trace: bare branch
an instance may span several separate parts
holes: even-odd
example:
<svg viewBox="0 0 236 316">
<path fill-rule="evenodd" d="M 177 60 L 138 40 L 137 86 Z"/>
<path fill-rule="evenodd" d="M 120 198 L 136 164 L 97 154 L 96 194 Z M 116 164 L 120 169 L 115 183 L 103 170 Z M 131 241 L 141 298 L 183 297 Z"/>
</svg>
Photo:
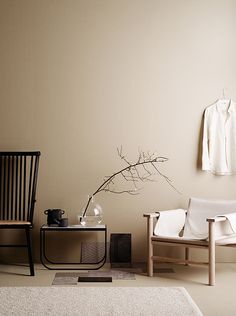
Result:
<svg viewBox="0 0 236 316">
<path fill-rule="evenodd" d="M 98 193 L 103 191 L 108 192 L 119 194 L 126 193 L 133 195 L 139 194 L 137 191 L 141 190 L 136 185 L 139 181 L 144 182 L 154 182 L 155 180 L 151 178 L 153 176 L 153 172 L 147 167 L 152 167 L 156 172 L 159 176 L 163 177 L 166 182 L 176 191 L 180 193 L 174 186 L 169 178 L 165 175 L 157 168 L 156 164 L 167 162 L 168 158 L 160 156 L 158 156 L 154 153 L 146 152 L 139 150 L 139 155 L 136 163 L 132 163 L 124 157 L 122 145 L 119 149 L 117 146 L 117 152 L 120 159 L 124 161 L 128 165 L 121 169 L 110 176 L 105 176 L 101 185 L 97 189 L 89 198 L 82 216 L 85 216 L 86 212 L 91 201 L 93 197 Z M 117 176 L 121 176 L 124 180 L 128 182 L 132 182 L 134 189 L 120 190 L 113 189 L 113 186 L 115 186 L 115 180 Z"/>
<path fill-rule="evenodd" d="M 150 175 L 151 175 L 151 172 L 147 169 L 145 165 L 142 165 L 143 169 Z"/>
<path fill-rule="evenodd" d="M 104 189 L 105 192 L 108 192 L 117 194 L 121 194 L 126 193 L 132 195 L 136 195 L 140 194 L 137 189 L 136 191 L 134 190 L 129 190 L 117 191 L 108 189 Z"/>
<path fill-rule="evenodd" d="M 117 148 L 118 153 L 119 157 L 123 160 L 130 166 L 131 164 L 122 153 L 122 144 L 120 150 Z"/>
</svg>

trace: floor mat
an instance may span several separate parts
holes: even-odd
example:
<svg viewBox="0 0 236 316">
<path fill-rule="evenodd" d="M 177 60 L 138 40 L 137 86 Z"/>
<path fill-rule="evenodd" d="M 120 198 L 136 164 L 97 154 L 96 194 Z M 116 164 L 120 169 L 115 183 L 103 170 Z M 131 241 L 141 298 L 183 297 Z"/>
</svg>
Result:
<svg viewBox="0 0 236 316">
<path fill-rule="evenodd" d="M 135 274 L 131 272 L 116 270 L 111 270 L 107 271 L 90 271 L 82 273 L 80 272 L 60 272 L 56 273 L 54 279 L 52 283 L 52 285 L 77 285 L 78 279 L 78 277 L 82 276 L 83 277 L 112 277 L 113 280 L 135 280 Z"/>
</svg>

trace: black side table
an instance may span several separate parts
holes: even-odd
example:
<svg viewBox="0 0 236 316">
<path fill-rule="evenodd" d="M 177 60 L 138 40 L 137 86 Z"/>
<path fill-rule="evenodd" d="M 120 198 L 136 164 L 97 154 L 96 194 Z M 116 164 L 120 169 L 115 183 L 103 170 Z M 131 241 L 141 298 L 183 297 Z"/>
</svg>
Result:
<svg viewBox="0 0 236 316">
<path fill-rule="evenodd" d="M 72 225 L 65 227 L 55 227 L 44 225 L 40 229 L 40 258 L 42 265 L 48 269 L 53 270 L 97 270 L 101 268 L 105 264 L 107 255 L 106 245 L 107 241 L 107 229 L 106 225 L 87 226 L 77 225 Z M 104 234 L 105 249 L 103 258 L 99 261 L 94 263 L 68 262 L 56 262 L 50 259 L 46 253 L 46 232 L 58 232 L 65 233 L 69 231 L 72 232 L 103 232 Z M 68 268 L 68 265 L 76 265 L 76 267 Z M 55 267 L 55 265 L 62 265 L 62 268 Z"/>
</svg>

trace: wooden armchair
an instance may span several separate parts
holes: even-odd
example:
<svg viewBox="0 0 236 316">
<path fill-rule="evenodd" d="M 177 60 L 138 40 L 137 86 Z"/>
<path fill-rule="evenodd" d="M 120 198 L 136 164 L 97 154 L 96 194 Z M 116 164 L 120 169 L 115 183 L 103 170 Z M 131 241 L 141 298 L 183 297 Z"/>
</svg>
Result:
<svg viewBox="0 0 236 316">
<path fill-rule="evenodd" d="M 153 261 L 178 263 L 183 264 L 193 264 L 208 265 L 209 281 L 209 285 L 215 285 L 215 245 L 236 247 L 236 200 L 208 200 L 192 198 L 189 201 L 188 210 L 158 211 L 154 213 L 145 213 L 143 216 L 147 218 L 147 231 L 148 249 L 147 268 L 149 276 L 153 276 Z M 174 246 L 185 247 L 185 259 L 180 259 L 163 257 L 154 255 L 154 246 L 163 246 Z M 208 262 L 196 262 L 190 260 L 189 248 L 199 248 L 208 250 Z M 154 219 L 158 220 L 154 228 Z"/>
</svg>

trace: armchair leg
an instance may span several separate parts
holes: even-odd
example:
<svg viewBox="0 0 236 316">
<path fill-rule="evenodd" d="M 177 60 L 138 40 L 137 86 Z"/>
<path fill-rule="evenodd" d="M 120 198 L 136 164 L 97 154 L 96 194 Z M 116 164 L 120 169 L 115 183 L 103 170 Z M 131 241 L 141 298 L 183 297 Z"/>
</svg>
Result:
<svg viewBox="0 0 236 316">
<path fill-rule="evenodd" d="M 148 218 L 147 224 L 148 240 L 148 263 L 147 270 L 148 276 L 153 276 L 153 247 L 151 238 L 153 234 L 153 218 Z"/>
<path fill-rule="evenodd" d="M 149 277 L 153 276 L 153 260 L 149 254 L 148 259 L 148 276 L 151 276 Z"/>
<path fill-rule="evenodd" d="M 35 275 L 34 268 L 33 258 L 32 253 L 32 242 L 31 237 L 30 228 L 26 228 L 25 230 L 26 234 L 27 245 L 28 253 L 28 257 L 30 269 L 30 275 L 33 276 Z"/>
<path fill-rule="evenodd" d="M 189 261 L 190 254 L 190 250 L 189 247 L 186 247 L 185 250 L 185 260 L 188 261 Z M 185 266 L 188 266 L 189 264 L 190 263 L 185 263 Z"/>
<path fill-rule="evenodd" d="M 209 222 L 209 285 L 211 286 L 215 285 L 215 227 L 214 222 Z"/>
</svg>

